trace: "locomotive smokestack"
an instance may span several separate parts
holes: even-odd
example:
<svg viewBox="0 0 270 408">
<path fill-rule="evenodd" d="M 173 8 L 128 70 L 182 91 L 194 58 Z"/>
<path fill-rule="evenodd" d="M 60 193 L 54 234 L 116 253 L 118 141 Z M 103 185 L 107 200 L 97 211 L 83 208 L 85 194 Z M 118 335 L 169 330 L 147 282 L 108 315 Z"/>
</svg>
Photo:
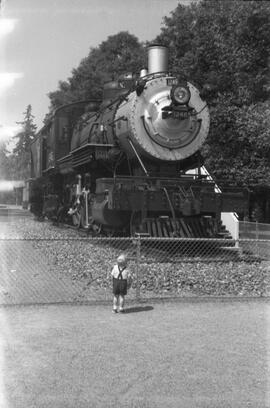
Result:
<svg viewBox="0 0 270 408">
<path fill-rule="evenodd" d="M 154 44 L 148 47 L 148 73 L 151 74 L 161 72 L 167 72 L 168 70 L 168 48 L 165 46 L 157 44 Z"/>
</svg>

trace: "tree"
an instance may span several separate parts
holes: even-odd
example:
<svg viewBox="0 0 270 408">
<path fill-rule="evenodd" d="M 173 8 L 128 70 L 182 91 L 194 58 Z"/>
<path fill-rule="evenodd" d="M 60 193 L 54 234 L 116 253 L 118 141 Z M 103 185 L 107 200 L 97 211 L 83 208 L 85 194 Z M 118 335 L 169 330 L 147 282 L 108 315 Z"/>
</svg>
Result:
<svg viewBox="0 0 270 408">
<path fill-rule="evenodd" d="M 4 143 L 0 143 L 0 178 L 1 180 L 5 180 L 7 178 L 8 172 L 8 155 L 7 157 L 8 152 L 6 148 L 6 144 Z"/>
<path fill-rule="evenodd" d="M 212 108 L 212 124 L 207 142 L 204 146 L 202 151 L 206 161 L 206 165 L 210 168 L 217 179 L 248 186 L 265 186 L 270 185 L 270 101 L 261 102 L 247 106 L 238 107 L 228 103 L 220 98 L 221 105 L 218 105 Z"/>
<path fill-rule="evenodd" d="M 24 113 L 24 120 L 21 122 L 17 122 L 17 124 L 21 125 L 22 129 L 14 138 L 18 140 L 13 151 L 12 157 L 14 161 L 16 178 L 20 180 L 24 180 L 30 177 L 30 162 L 31 160 L 30 145 L 35 136 L 37 127 L 34 123 L 34 117 L 32 114 L 32 109 L 31 105 L 28 105 Z"/>
<path fill-rule="evenodd" d="M 135 73 L 143 66 L 144 60 L 144 55 L 143 46 L 136 37 L 124 31 L 112 36 L 109 36 L 107 40 L 101 43 L 99 47 L 91 48 L 88 56 L 81 61 L 78 67 L 72 70 L 72 76 L 65 81 L 60 81 L 57 90 L 48 94 L 51 102 L 50 111 L 64 104 L 80 100 L 95 99 L 99 99 L 102 97 L 103 83 L 114 79 L 121 74 L 129 72 Z"/>
<path fill-rule="evenodd" d="M 163 42 L 170 47 L 171 63 L 178 75 L 198 85 L 210 107 L 211 122 L 210 133 L 202 150 L 206 167 L 219 183 L 222 181 L 227 184 L 232 182 L 250 187 L 255 192 L 260 191 L 261 196 L 269 196 L 270 176 L 270 139 L 269 106 L 270 84 L 269 59 L 270 45 L 270 3 L 266 1 L 242 1 L 205 0 L 186 6 L 179 4 L 170 17 L 165 18 L 161 33 L 156 40 Z"/>
<path fill-rule="evenodd" d="M 215 90 L 220 93 L 226 93 L 232 98 L 231 103 L 238 105 L 249 104 L 259 100 L 264 100 L 268 97 L 270 88 L 269 73 L 270 27 L 270 4 L 265 1 L 251 1 L 217 0 L 213 1 L 203 0 L 204 1 L 186 6 L 179 4 L 170 17 L 165 17 L 161 33 L 155 40 L 165 42 L 170 48 L 172 66 L 180 76 L 184 76 L 202 86 L 206 83 L 210 83 Z"/>
</svg>

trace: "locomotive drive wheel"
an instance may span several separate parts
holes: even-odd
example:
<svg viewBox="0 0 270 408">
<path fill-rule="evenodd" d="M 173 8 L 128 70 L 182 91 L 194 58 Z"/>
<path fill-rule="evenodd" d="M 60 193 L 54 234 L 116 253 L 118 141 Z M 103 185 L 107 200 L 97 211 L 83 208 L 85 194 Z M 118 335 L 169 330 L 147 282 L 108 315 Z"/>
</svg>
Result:
<svg viewBox="0 0 270 408">
<path fill-rule="evenodd" d="M 97 223 L 94 221 L 92 222 L 90 227 L 93 233 L 93 235 L 97 236 L 101 234 L 102 229 L 102 225 Z"/>
<path fill-rule="evenodd" d="M 88 220 L 86 220 L 86 211 L 84 206 L 82 205 L 81 204 L 80 213 L 80 227 L 84 228 L 88 228 L 89 224 Z"/>
<path fill-rule="evenodd" d="M 75 227 L 79 228 L 81 223 L 81 216 L 79 212 L 77 212 L 73 214 L 72 217 L 72 222 Z"/>
<path fill-rule="evenodd" d="M 85 228 L 89 227 L 89 221 L 87 224 L 86 219 L 86 213 L 85 208 L 81 203 L 76 209 L 76 210 L 72 215 L 72 221 L 74 226 L 78 228 Z"/>
</svg>

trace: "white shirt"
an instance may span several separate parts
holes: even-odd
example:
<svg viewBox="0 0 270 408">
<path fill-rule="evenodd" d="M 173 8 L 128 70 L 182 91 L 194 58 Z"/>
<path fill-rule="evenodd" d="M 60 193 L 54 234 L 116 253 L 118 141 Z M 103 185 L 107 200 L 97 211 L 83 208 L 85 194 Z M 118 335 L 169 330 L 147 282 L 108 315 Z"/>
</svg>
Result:
<svg viewBox="0 0 270 408">
<path fill-rule="evenodd" d="M 121 267 L 117 265 L 115 265 L 112 270 L 111 275 L 115 278 L 117 279 L 119 275 L 119 274 L 122 270 L 122 277 L 123 279 L 127 279 L 131 277 L 131 273 L 129 269 L 126 266 L 124 270 L 123 267 Z"/>
</svg>

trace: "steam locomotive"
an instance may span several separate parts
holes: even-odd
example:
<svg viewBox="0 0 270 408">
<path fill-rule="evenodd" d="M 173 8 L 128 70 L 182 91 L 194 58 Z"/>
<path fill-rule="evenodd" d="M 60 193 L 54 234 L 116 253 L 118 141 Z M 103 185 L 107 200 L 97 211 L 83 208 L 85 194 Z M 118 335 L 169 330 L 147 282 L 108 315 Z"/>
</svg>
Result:
<svg viewBox="0 0 270 408">
<path fill-rule="evenodd" d="M 132 74 L 126 74 L 104 85 L 103 99 L 76 102 L 59 107 L 48 122 L 39 132 L 31 146 L 30 204 L 33 211 L 47 217 L 65 221 L 94 232 L 109 235 L 130 235 L 142 233 L 160 237 L 216 237 L 220 227 L 220 216 L 222 212 L 244 212 L 248 206 L 244 191 L 217 191 L 215 183 L 201 172 L 202 164 L 200 149 L 208 134 L 210 121 L 208 105 L 195 85 L 168 71 L 168 47 L 154 44 L 148 47 L 148 70 L 142 69 L 137 78 Z"/>
</svg>

